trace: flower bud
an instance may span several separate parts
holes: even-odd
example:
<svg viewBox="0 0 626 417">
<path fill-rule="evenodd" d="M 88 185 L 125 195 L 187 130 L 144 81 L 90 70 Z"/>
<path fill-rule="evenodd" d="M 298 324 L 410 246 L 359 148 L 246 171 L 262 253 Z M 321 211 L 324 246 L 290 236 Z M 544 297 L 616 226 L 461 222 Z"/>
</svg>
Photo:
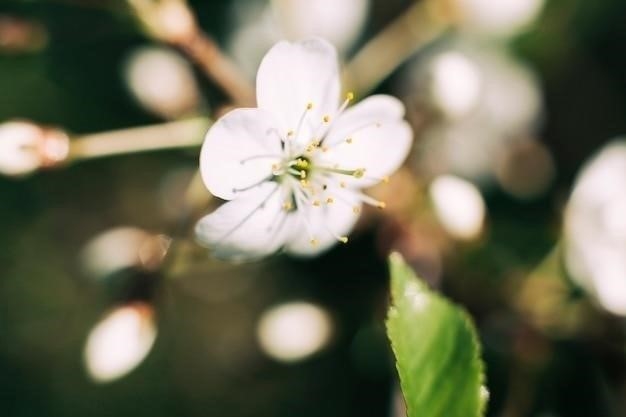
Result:
<svg viewBox="0 0 626 417">
<path fill-rule="evenodd" d="M 12 121 L 0 124 L 0 174 L 12 176 L 22 176 L 30 173 L 40 168 L 55 166 L 61 163 L 67 158 L 69 151 L 69 137 L 63 132 L 57 129 L 45 128 L 26 121 Z"/>
<path fill-rule="evenodd" d="M 168 237 L 161 235 L 155 235 L 138 228 L 130 227 L 119 227 L 104 231 L 90 240 L 81 253 L 81 261 L 84 272 L 88 275 L 97 279 L 105 277 L 117 271 L 127 268 L 136 268 L 147 271 L 154 271 L 160 266 L 168 250 L 171 241 Z"/>
<path fill-rule="evenodd" d="M 626 316 L 626 139 L 620 138 L 602 148 L 590 161 L 586 163 L 577 179 L 565 211 L 564 224 L 565 246 L 565 264 L 571 277 L 607 310 L 617 315 Z"/>
<path fill-rule="evenodd" d="M 454 0 L 455 5 L 460 19 L 459 23 L 462 28 L 479 34 L 491 36 L 499 36 L 503 37 L 515 35 L 525 28 L 536 19 L 542 8 L 545 0 Z"/>
<path fill-rule="evenodd" d="M 194 36 L 197 29 L 194 17 L 188 6 L 184 0 L 129 0 L 129 4 L 133 7 L 140 21 L 151 36 L 161 41 L 174 44 L 182 42 Z"/>
<path fill-rule="evenodd" d="M 89 375 L 94 381 L 103 383 L 112 381 L 126 375 L 141 363 L 149 353 L 156 339 L 157 331 L 154 319 L 154 309 L 147 303 L 134 303 L 116 308 L 104 316 L 102 320 L 93 327 L 89 334 L 84 351 L 84 361 Z"/>
<path fill-rule="evenodd" d="M 198 87 L 190 64 L 172 50 L 162 48 L 151 47 L 135 50 L 129 57 L 125 66 L 124 76 L 128 87 L 138 102 L 146 109 L 166 119 L 173 119 L 193 113 L 198 107 L 201 101 Z"/>
</svg>

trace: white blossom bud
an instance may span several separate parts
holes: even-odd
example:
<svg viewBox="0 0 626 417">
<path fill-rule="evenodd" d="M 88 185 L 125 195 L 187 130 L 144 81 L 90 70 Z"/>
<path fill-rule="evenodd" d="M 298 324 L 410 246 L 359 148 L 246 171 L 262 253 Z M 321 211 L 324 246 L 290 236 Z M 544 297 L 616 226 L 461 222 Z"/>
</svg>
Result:
<svg viewBox="0 0 626 417">
<path fill-rule="evenodd" d="M 102 383 L 109 382 L 124 376 L 135 368 L 143 361 L 150 351 L 156 338 L 157 330 L 154 320 L 154 312 L 152 307 L 145 303 L 134 303 L 129 305 L 116 308 L 110 312 L 98 323 L 90 331 L 84 351 L 84 361 L 89 375 L 94 381 Z"/>
<path fill-rule="evenodd" d="M 43 128 L 30 122 L 22 121 L 10 121 L 0 125 L 0 174 L 12 176 L 22 176 L 30 173 L 40 168 L 58 165 L 67 158 L 69 151 L 69 139 L 64 132 L 54 129 Z"/>
<path fill-rule="evenodd" d="M 470 31 L 484 35 L 505 37 L 514 35 L 522 30 L 535 20 L 539 14 L 543 6 L 545 0 L 454 0 L 460 17 L 460 22 L 461 27 Z"/>
<path fill-rule="evenodd" d="M 178 43 L 193 37 L 197 29 L 196 23 L 193 14 L 184 0 L 129 0 L 129 4 L 133 7 L 145 29 L 150 35 L 159 40 L 170 43 Z"/>
<path fill-rule="evenodd" d="M 200 101 L 200 96 L 198 87 L 190 64 L 175 52 L 167 48 L 148 47 L 135 50 L 129 57 L 125 65 L 124 76 L 128 87 L 138 102 L 146 109 L 166 119 L 172 119 L 191 114 L 198 108 Z"/>
</svg>

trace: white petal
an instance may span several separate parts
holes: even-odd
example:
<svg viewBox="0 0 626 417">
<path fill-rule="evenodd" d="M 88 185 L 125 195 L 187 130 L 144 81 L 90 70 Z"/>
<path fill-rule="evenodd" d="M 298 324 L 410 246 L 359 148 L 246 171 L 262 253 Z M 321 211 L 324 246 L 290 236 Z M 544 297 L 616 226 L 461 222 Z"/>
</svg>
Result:
<svg viewBox="0 0 626 417">
<path fill-rule="evenodd" d="M 408 123 L 403 120 L 404 106 L 400 101 L 390 96 L 378 95 L 366 99 L 343 113 L 333 126 L 324 143 L 329 147 L 327 152 L 319 153 L 319 164 L 332 167 L 337 166 L 342 169 L 352 170 L 365 169 L 364 177 L 358 179 L 346 176 L 345 181 L 359 187 L 369 186 L 374 184 L 384 177 L 394 172 L 405 160 L 411 148 L 413 133 Z"/>
<path fill-rule="evenodd" d="M 331 187 L 325 195 L 321 197 L 323 203 L 329 195 L 335 200 L 332 204 L 323 204 L 318 207 L 311 205 L 301 208 L 294 214 L 293 233 L 285 248 L 288 253 L 303 256 L 314 256 L 328 249 L 340 241 L 336 238 L 347 236 L 354 226 L 359 217 L 359 213 L 362 203 L 355 193 L 338 187 Z M 314 239 L 315 243 L 310 242 Z"/>
<path fill-rule="evenodd" d="M 212 126 L 207 134 L 201 151 L 200 168 L 203 180 L 210 192 L 216 196 L 229 200 L 233 198 L 238 194 L 236 190 L 246 189 L 271 176 L 272 165 L 279 161 L 282 152 L 280 139 L 274 130 L 275 124 L 271 115 L 261 109 L 237 109 L 228 113 L 221 118 Z"/>
<path fill-rule="evenodd" d="M 322 39 L 315 38 L 295 43 L 281 41 L 271 48 L 262 61 L 257 74 L 257 101 L 259 108 L 272 112 L 281 124 L 284 135 L 289 130 L 297 130 L 302 116 L 306 113 L 299 137 L 300 141 L 309 141 L 314 130 L 321 124 L 325 115 L 333 115 L 338 108 L 340 87 L 337 54 L 333 46 Z M 312 103 L 312 109 L 307 111 L 307 103 Z"/>
<path fill-rule="evenodd" d="M 241 194 L 238 198 L 224 204 L 212 213 L 201 219 L 196 226 L 196 234 L 199 242 L 213 250 L 212 254 L 219 258 L 226 258 L 234 260 L 247 260 L 256 259 L 274 253 L 282 247 L 290 230 L 290 223 L 291 217 L 281 208 L 286 198 L 285 190 L 276 183 L 268 182 Z"/>
</svg>

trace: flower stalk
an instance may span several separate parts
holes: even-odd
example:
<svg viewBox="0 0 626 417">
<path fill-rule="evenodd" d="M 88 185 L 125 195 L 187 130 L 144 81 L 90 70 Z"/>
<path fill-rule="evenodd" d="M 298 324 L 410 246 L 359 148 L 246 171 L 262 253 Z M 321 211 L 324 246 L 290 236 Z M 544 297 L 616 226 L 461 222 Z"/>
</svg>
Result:
<svg viewBox="0 0 626 417">
<path fill-rule="evenodd" d="M 77 161 L 111 156 L 116 155 L 169 149 L 197 147 L 201 145 L 205 133 L 211 123 L 208 118 L 201 117 L 171 122 L 149 126 L 124 129 L 85 135 L 74 138 L 70 143 L 68 161 Z"/>
<path fill-rule="evenodd" d="M 127 0 L 128 4 L 134 12 L 147 33 L 154 38 L 179 48 L 213 81 L 225 91 L 237 106 L 253 106 L 255 102 L 254 90 L 251 83 L 246 78 L 239 69 L 221 50 L 217 44 L 212 38 L 202 31 L 198 24 L 193 12 L 185 0 Z"/>
<path fill-rule="evenodd" d="M 343 73 L 343 77 L 349 89 L 356 92 L 358 96 L 364 96 L 372 90 L 399 66 L 418 51 L 441 35 L 453 24 L 456 19 L 455 7 L 450 0 L 425 0 L 417 2 L 365 45 L 348 64 Z M 371 64 L 376 61 L 376 65 Z"/>
</svg>

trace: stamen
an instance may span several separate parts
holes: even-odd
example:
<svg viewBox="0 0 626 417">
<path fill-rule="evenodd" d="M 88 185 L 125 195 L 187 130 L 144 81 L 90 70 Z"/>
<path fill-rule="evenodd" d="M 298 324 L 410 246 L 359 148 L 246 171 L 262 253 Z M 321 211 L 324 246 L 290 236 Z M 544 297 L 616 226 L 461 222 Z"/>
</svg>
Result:
<svg viewBox="0 0 626 417">
<path fill-rule="evenodd" d="M 353 141 L 354 140 L 350 137 L 346 139 L 346 143 L 351 144 Z"/>
<path fill-rule="evenodd" d="M 384 201 L 380 201 L 373 198 L 361 192 L 356 193 L 363 202 L 367 204 L 371 205 L 380 209 L 382 209 L 386 208 L 386 204 Z"/>
<path fill-rule="evenodd" d="M 319 207 L 321 204 L 319 200 L 314 200 L 312 203 L 313 206 Z"/>
<path fill-rule="evenodd" d="M 329 204 L 330 204 L 334 203 L 334 199 L 332 197 L 328 197 L 326 200 L 326 203 Z"/>
<path fill-rule="evenodd" d="M 291 200 L 288 200 L 283 203 L 282 207 L 284 210 L 289 212 L 290 211 L 293 209 L 293 204 Z"/>
<path fill-rule="evenodd" d="M 216 246 L 220 244 L 224 240 L 250 219 L 257 211 L 264 208 L 267 202 L 281 187 L 277 185 L 258 205 L 240 221 L 219 238 L 215 243 Z"/>
<path fill-rule="evenodd" d="M 301 129 L 304 121 L 308 112 L 313 108 L 313 104 L 314 103 L 311 102 L 307 103 L 306 107 L 301 116 L 299 120 L 298 124 L 292 137 L 294 137 L 294 140 L 297 140 L 300 134 Z M 291 149 L 289 149 L 289 153 L 291 153 Z"/>
<path fill-rule="evenodd" d="M 330 116 L 328 115 L 324 115 L 323 118 L 323 122 L 325 123 L 329 123 L 330 121 Z"/>
<path fill-rule="evenodd" d="M 262 155 L 257 155 L 253 156 L 240 160 L 240 164 L 243 165 L 247 162 L 252 160 L 261 159 L 280 158 L 280 155 L 270 154 L 260 154 Z"/>
<path fill-rule="evenodd" d="M 359 126 L 349 133 L 349 138 L 353 140 L 354 140 L 355 135 L 356 135 L 363 130 L 372 127 L 380 128 L 382 125 L 380 122 L 376 121 L 374 122 L 369 122 L 362 124 L 364 125 Z M 343 143 L 344 144 L 344 140 L 335 140 L 334 142 L 330 143 L 326 143 L 330 148 L 334 147 Z M 346 140 L 345 141 L 345 142 L 350 143 L 351 143 Z"/>
<path fill-rule="evenodd" d="M 269 175 L 271 176 L 266 177 L 255 183 L 249 186 L 248 186 L 241 188 L 233 188 L 232 191 L 234 193 L 243 192 L 241 191 L 246 191 L 255 187 L 262 184 L 263 183 L 272 179 L 273 175 Z"/>
<path fill-rule="evenodd" d="M 355 177 L 356 178 L 362 178 L 366 170 L 363 168 L 352 170 L 338 168 L 336 164 L 335 166 L 331 167 L 320 166 L 316 166 L 317 171 L 322 171 Z"/>
<path fill-rule="evenodd" d="M 353 176 L 358 179 L 358 178 L 362 178 L 365 172 L 365 169 L 358 169 L 354 171 Z"/>
<path fill-rule="evenodd" d="M 312 228 L 307 216 L 308 213 L 303 213 L 304 211 L 310 209 L 306 206 L 307 198 L 302 189 L 295 187 L 294 190 L 294 200 L 296 204 L 296 211 L 303 214 L 300 216 L 305 226 L 305 228 L 310 239 L 309 241 L 312 246 L 317 246 L 318 242 L 316 238 L 312 232 Z"/>
</svg>

